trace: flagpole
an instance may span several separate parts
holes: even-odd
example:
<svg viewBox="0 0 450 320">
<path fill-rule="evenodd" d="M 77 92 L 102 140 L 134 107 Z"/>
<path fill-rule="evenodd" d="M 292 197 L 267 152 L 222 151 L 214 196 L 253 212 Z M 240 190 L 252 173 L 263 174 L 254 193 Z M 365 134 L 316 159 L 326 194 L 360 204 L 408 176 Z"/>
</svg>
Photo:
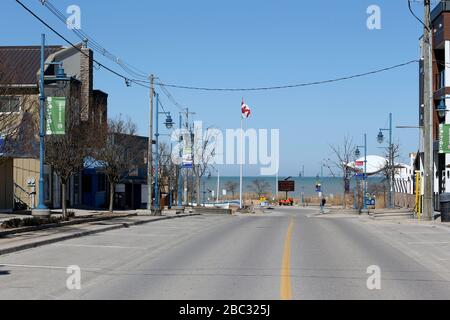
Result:
<svg viewBox="0 0 450 320">
<path fill-rule="evenodd" d="M 240 169 L 240 209 L 244 208 L 243 207 L 243 156 L 244 150 L 243 131 L 243 116 L 241 116 L 241 150 Z"/>
</svg>

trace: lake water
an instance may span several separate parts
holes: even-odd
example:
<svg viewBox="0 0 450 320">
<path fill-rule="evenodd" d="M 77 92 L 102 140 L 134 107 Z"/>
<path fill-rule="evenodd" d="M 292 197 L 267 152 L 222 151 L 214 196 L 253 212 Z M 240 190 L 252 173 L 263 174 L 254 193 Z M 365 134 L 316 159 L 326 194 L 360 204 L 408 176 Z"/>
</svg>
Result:
<svg viewBox="0 0 450 320">
<path fill-rule="evenodd" d="M 290 196 L 300 197 L 303 191 L 306 196 L 316 196 L 317 194 L 315 188 L 317 182 L 318 182 L 317 178 L 309 177 L 301 178 L 297 177 L 290 179 L 295 181 L 295 187 L 296 189 L 295 193 L 291 193 Z M 320 179 L 322 186 L 322 190 L 325 195 L 338 195 L 343 193 L 343 179 L 339 177 L 325 177 Z M 270 186 L 272 190 L 268 190 L 273 194 L 276 190 L 276 181 L 275 177 L 243 177 L 243 193 L 253 192 L 251 185 L 253 180 L 259 180 L 266 181 Z M 236 197 L 239 194 L 239 177 L 220 177 L 220 195 L 222 195 L 222 190 L 225 188 L 225 184 L 229 181 L 237 183 L 238 185 L 236 189 Z M 205 183 L 205 188 L 216 192 L 217 188 L 217 177 L 213 177 L 202 179 Z M 371 177 L 368 179 L 369 183 L 379 183 L 383 180 L 381 177 Z M 354 189 L 355 183 L 353 178 L 351 185 L 352 190 Z M 281 176 L 278 180 L 285 180 Z"/>
</svg>

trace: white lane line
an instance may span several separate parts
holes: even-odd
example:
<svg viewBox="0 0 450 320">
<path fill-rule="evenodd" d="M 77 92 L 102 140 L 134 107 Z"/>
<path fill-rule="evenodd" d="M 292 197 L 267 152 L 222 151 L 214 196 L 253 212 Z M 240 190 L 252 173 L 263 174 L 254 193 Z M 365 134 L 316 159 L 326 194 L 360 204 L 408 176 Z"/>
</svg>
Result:
<svg viewBox="0 0 450 320">
<path fill-rule="evenodd" d="M 408 242 L 409 245 L 439 245 L 450 244 L 450 242 L 429 242 L 425 241 L 423 242 Z"/>
<path fill-rule="evenodd" d="M 53 266 L 32 265 L 9 264 L 5 264 L 0 262 L 0 267 L 20 268 L 35 269 L 41 269 L 60 270 L 67 270 L 67 267 Z M 103 269 L 97 268 L 82 268 L 83 270 L 90 271 L 100 271 Z"/>
<path fill-rule="evenodd" d="M 54 244 L 51 246 L 68 247 L 77 247 L 96 248 L 116 249 L 138 249 L 143 250 L 148 249 L 145 247 L 139 247 L 121 246 L 117 246 L 97 245 L 92 245 L 72 244 Z"/>
<path fill-rule="evenodd" d="M 173 234 L 127 234 L 126 237 L 164 237 L 177 236 L 180 234 L 175 234 L 171 233 Z M 110 233 L 107 235 L 116 236 L 123 236 L 123 234 L 119 233 Z"/>
</svg>

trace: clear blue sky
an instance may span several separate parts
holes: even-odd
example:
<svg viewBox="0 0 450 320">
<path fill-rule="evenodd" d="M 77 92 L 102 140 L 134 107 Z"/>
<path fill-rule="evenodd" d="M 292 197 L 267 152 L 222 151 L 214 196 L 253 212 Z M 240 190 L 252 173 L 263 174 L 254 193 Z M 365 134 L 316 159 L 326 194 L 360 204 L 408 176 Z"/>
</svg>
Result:
<svg viewBox="0 0 450 320">
<path fill-rule="evenodd" d="M 422 27 L 409 13 L 406 0 L 332 0 L 310 1 L 288 0 L 199 0 L 189 1 L 181 0 L 147 1 L 137 0 L 117 1 L 59 0 L 53 2 L 63 13 L 70 4 L 78 4 L 82 10 L 82 29 L 105 47 L 131 64 L 156 75 L 168 83 L 216 87 L 248 87 L 278 85 L 321 80 L 373 70 L 419 58 L 418 41 Z M 358 144 L 363 144 L 363 134 L 367 132 L 369 139 L 369 152 L 374 155 L 383 153 L 376 141 L 378 129 L 387 125 L 389 112 L 394 112 L 394 125 L 418 125 L 418 67 L 414 64 L 404 68 L 365 78 L 320 86 L 270 92 L 245 93 L 246 102 L 253 108 L 254 115 L 246 124 L 255 128 L 281 128 L 281 175 L 297 175 L 304 164 L 308 175 L 316 175 L 320 170 L 319 160 L 332 156 L 329 145 L 340 143 L 345 135 L 351 136 Z M 239 127 L 240 105 L 243 93 L 209 93 L 171 89 L 172 94 L 179 102 L 197 112 L 195 118 L 223 129 Z M 147 134 L 148 120 L 148 91 L 139 87 L 126 88 L 123 81 L 100 69 L 95 74 L 95 87 L 109 93 L 109 115 L 126 114 L 136 121 L 142 135 Z M 3 0 L 1 5 L 4 18 L 0 20 L 0 44 L 5 45 L 39 45 L 41 32 L 46 32 L 50 44 L 65 44 L 11 0 Z M 418 150 L 418 132 L 414 130 L 395 130 L 395 140 L 402 145 L 403 160 L 407 161 L 408 153 Z M 68 30 L 36 0 L 22 0 L 75 43 L 79 39 Z M 372 4 L 380 5 L 382 12 L 382 30 L 369 31 L 366 26 L 366 8 Z M 163 97 L 163 102 L 178 120 L 178 110 Z M 421 17 L 423 4 L 414 2 L 413 7 Z M 237 168 L 229 167 L 223 173 L 231 175 L 238 174 Z M 96 58 L 117 69 L 112 63 L 97 54 Z M 247 174 L 257 174 L 257 168 L 246 168 Z"/>
</svg>

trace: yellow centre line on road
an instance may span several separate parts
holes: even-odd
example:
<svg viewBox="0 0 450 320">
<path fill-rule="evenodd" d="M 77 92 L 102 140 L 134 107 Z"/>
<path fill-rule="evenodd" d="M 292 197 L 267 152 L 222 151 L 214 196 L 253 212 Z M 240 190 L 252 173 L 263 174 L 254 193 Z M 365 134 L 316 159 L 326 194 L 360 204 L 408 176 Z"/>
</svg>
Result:
<svg viewBox="0 0 450 320">
<path fill-rule="evenodd" d="M 290 271 L 291 249 L 292 236 L 293 232 L 294 222 L 294 216 L 292 218 L 289 225 L 288 230 L 285 241 L 284 248 L 284 252 L 282 262 L 281 273 L 281 277 L 280 292 L 281 300 L 292 300 L 291 276 Z"/>
</svg>

